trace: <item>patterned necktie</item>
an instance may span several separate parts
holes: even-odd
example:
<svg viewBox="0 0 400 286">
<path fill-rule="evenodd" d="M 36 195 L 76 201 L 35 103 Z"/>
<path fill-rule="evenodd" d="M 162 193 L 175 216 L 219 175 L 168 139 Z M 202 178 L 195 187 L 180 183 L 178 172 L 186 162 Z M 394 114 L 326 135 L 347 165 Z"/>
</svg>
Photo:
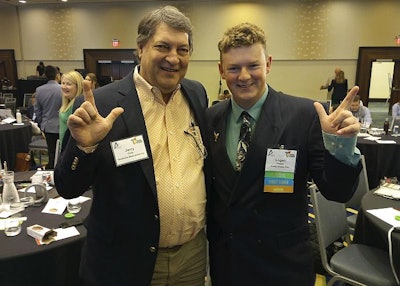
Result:
<svg viewBox="0 0 400 286">
<path fill-rule="evenodd" d="M 237 150 L 236 165 L 236 169 L 237 171 L 241 171 L 250 143 L 251 128 L 250 123 L 250 116 L 247 112 L 243 111 L 241 115 L 243 121 L 241 126 L 238 144 Z"/>
</svg>

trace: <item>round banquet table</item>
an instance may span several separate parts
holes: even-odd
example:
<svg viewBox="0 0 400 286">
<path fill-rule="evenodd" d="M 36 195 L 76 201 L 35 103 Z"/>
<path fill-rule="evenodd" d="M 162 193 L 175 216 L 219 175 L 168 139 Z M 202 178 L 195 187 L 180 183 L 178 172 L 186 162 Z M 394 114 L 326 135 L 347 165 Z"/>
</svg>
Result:
<svg viewBox="0 0 400 286">
<path fill-rule="evenodd" d="M 29 143 L 31 142 L 32 134 L 32 128 L 29 122 L 24 122 L 21 124 L 0 124 L 0 156 L 2 164 L 6 161 L 9 170 L 14 170 L 16 161 L 16 153 L 29 153 Z"/>
<path fill-rule="evenodd" d="M 396 209 L 400 209 L 400 201 L 386 198 L 379 196 L 373 194 L 373 190 L 371 190 L 362 198 L 361 207 L 358 213 L 353 240 L 354 242 L 368 245 L 388 251 L 389 244 L 388 239 L 388 232 L 391 227 L 392 226 L 387 223 L 367 212 L 367 210 L 391 207 Z M 400 251 L 400 231 L 393 231 L 391 237 L 394 256 L 394 265 L 397 270 L 397 274 L 400 278 L 400 257 L 398 254 Z"/>
<path fill-rule="evenodd" d="M 364 154 L 367 169 L 369 188 L 372 189 L 378 187 L 380 184 L 380 180 L 386 177 L 396 177 L 400 179 L 400 137 L 391 136 L 390 134 L 381 136 L 381 140 L 392 140 L 396 142 L 395 144 L 381 144 L 374 141 L 368 140 L 362 137 L 357 137 L 357 146 L 363 156 Z"/>
<path fill-rule="evenodd" d="M 22 222 L 22 229 L 19 235 L 12 237 L 5 236 L 4 231 L 0 230 L 0 285 L 5 286 L 49 285 L 66 286 L 74 285 L 75 286 L 84 285 L 79 276 L 79 269 L 81 250 L 86 234 L 86 230 L 83 225 L 75 226 L 81 235 L 53 242 L 47 245 L 37 245 L 34 238 L 28 235 L 26 228 L 31 225 L 38 224 L 48 228 L 56 228 L 62 223 L 70 220 L 61 215 L 42 213 L 44 205 L 39 207 L 31 206 L 27 208 L 23 211 L 22 216 L 27 216 L 27 221 Z M 92 200 L 88 200 L 82 204 L 82 210 L 72 220 L 84 219 L 89 212 Z M 15 173 L 15 180 L 17 187 L 19 181 L 29 181 L 30 176 L 36 171 L 30 171 L 28 172 L 19 172 Z M 54 187 L 49 193 L 50 199 L 59 196 Z M 91 192 L 86 192 L 83 196 L 92 197 Z"/>
</svg>

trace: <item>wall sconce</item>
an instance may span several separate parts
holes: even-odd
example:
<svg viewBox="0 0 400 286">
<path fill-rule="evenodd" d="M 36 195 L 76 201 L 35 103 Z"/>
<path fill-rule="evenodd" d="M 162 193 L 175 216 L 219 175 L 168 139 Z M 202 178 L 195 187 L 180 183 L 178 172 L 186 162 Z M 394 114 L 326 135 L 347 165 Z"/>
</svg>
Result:
<svg viewBox="0 0 400 286">
<path fill-rule="evenodd" d="M 112 46 L 115 47 L 119 47 L 120 43 L 120 41 L 119 40 L 114 38 L 113 40 L 112 38 Z"/>
<path fill-rule="evenodd" d="M 400 45 L 400 34 L 395 36 L 395 40 L 396 44 Z"/>
</svg>

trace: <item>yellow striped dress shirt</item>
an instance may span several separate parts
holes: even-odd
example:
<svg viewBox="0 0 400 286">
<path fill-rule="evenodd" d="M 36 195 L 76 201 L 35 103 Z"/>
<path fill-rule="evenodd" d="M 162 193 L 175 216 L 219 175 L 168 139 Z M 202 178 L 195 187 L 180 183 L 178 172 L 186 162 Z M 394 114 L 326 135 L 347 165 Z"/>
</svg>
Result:
<svg viewBox="0 0 400 286">
<path fill-rule="evenodd" d="M 205 211 L 206 199 L 205 180 L 203 171 L 204 157 L 200 131 L 196 125 L 188 103 L 183 95 L 179 85 L 166 105 L 158 88 L 152 86 L 141 77 L 136 67 L 134 74 L 134 79 L 146 126 L 150 143 L 154 166 L 161 226 L 159 247 L 170 247 L 183 244 L 195 237 L 198 232 L 204 228 L 205 222 Z"/>
</svg>

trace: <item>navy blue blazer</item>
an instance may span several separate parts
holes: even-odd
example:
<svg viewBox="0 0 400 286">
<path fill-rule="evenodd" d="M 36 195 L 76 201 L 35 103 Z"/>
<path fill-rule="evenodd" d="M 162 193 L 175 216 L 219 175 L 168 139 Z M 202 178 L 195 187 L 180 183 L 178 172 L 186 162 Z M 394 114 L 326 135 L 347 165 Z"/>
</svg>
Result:
<svg viewBox="0 0 400 286">
<path fill-rule="evenodd" d="M 211 278 L 213 286 L 247 285 L 283 285 L 310 286 L 314 285 L 315 274 L 313 270 L 312 251 L 309 243 L 308 222 L 308 203 L 306 183 L 312 177 L 322 192 L 327 198 L 343 202 L 349 199 L 354 191 L 361 165 L 354 168 L 341 163 L 328 153 L 324 147 L 319 119 L 311 100 L 291 96 L 276 92 L 269 86 L 269 92 L 251 138 L 251 143 L 240 175 L 235 171 L 229 159 L 225 145 L 227 115 L 231 107 L 230 100 L 221 102 L 209 108 L 206 112 L 208 122 L 213 175 L 212 187 L 208 197 L 208 220 L 207 229 L 209 242 Z M 294 192 L 289 194 L 263 193 L 265 163 L 267 148 L 276 148 L 282 145 L 287 149 L 297 150 L 297 157 L 294 184 Z"/>
<path fill-rule="evenodd" d="M 150 146 L 145 124 L 137 93 L 133 81 L 133 71 L 123 79 L 105 86 L 94 91 L 95 100 L 99 113 L 103 116 L 108 115 L 111 110 L 118 106 L 123 107 L 125 111 L 115 122 L 109 133 L 99 145 L 97 150 L 91 154 L 85 154 L 77 148 L 74 139 L 67 134 L 66 145 L 63 150 L 55 170 L 55 181 L 57 190 L 64 198 L 72 198 L 80 195 L 93 185 L 93 201 L 90 213 L 85 221 L 87 232 L 86 242 L 83 250 L 81 264 L 81 274 L 85 280 L 95 285 L 149 285 L 151 280 L 156 259 L 159 239 L 160 228 L 156 186 Z M 110 146 L 110 142 L 133 136 L 142 134 L 149 158 L 144 160 L 122 166 L 116 167 Z M 200 83 L 185 79 L 181 82 L 182 91 L 192 110 L 201 130 L 206 130 L 204 112 L 207 106 L 208 99 L 204 88 Z M 207 158 L 205 164 L 206 186 L 210 181 L 207 171 Z M 207 143 L 206 132 L 202 132 L 203 142 Z M 82 101 L 81 97 L 77 102 L 77 107 Z"/>
</svg>

